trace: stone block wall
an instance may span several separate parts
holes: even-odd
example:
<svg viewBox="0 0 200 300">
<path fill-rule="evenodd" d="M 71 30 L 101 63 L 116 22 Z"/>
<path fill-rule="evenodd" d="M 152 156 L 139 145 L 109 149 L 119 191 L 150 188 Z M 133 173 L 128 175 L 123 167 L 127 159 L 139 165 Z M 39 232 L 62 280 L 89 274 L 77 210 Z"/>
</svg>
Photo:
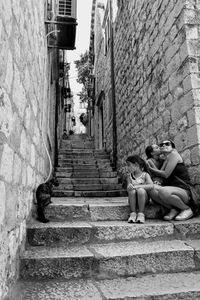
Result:
<svg viewBox="0 0 200 300">
<path fill-rule="evenodd" d="M 139 1 L 127 0 L 118 0 L 118 10 L 114 25 L 114 47 L 117 123 L 118 170 L 123 170 L 125 158 L 135 151 L 144 157 L 144 151 L 147 145 L 154 143 L 158 143 L 164 139 L 170 138 L 174 140 L 177 148 L 188 165 L 193 183 L 200 183 L 200 119 L 199 114 L 200 104 L 199 55 L 200 27 L 199 0 L 186 0 L 182 1 L 176 0 L 143 0 Z M 110 132 L 109 125 L 106 119 L 104 126 L 106 132 Z M 108 74 L 104 73 L 104 82 L 109 82 Z M 98 67 L 102 64 L 99 58 Z M 107 92 L 106 84 L 104 88 Z"/>
<path fill-rule="evenodd" d="M 110 54 L 110 48 L 105 54 L 104 36 L 104 32 L 101 26 L 103 21 L 104 11 L 103 9 L 96 6 L 95 16 L 96 14 L 95 23 L 95 30 L 94 28 L 95 34 L 95 65 L 94 65 L 96 77 L 95 85 L 96 103 L 103 90 L 105 95 L 105 99 L 103 101 L 103 114 L 104 124 L 106 124 L 106 130 L 104 130 L 104 140 L 107 151 L 112 152 L 112 144 L 113 140 L 112 135 L 112 104 L 111 79 L 110 75 L 111 71 Z M 95 107 L 96 110 L 95 115 L 95 119 L 94 126 L 96 127 L 94 132 L 95 138 L 96 147 L 98 148 L 98 141 L 99 137 L 98 136 L 99 132 L 98 128 L 99 124 L 97 118 L 98 120 L 98 107 Z M 105 2 L 106 5 L 106 1 Z"/>
<path fill-rule="evenodd" d="M 25 1 L 19 0 L 1 0 L 0 3 L 0 299 L 2 299 L 10 285 L 16 277 L 18 273 L 18 260 L 20 249 L 22 249 L 25 236 L 26 224 L 26 220 L 29 216 L 33 205 L 33 190 L 47 177 L 49 170 L 49 161 L 44 146 L 43 137 L 49 149 L 46 133 L 50 134 L 49 123 L 49 111 L 54 111 L 54 109 L 49 107 L 47 93 L 47 61 L 47 48 L 45 35 L 44 14 L 45 14 L 44 7 L 45 1 L 41 0 L 29 0 Z"/>
</svg>

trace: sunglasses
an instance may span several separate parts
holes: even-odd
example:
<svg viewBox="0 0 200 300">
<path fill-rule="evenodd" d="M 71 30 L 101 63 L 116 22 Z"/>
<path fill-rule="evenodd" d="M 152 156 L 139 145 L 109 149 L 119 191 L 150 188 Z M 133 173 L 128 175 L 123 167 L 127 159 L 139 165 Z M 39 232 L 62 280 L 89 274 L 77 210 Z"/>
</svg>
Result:
<svg viewBox="0 0 200 300">
<path fill-rule="evenodd" d="M 160 147 L 163 147 L 164 145 L 167 146 L 171 146 L 171 142 L 162 142 L 161 144 L 160 142 Z"/>
</svg>

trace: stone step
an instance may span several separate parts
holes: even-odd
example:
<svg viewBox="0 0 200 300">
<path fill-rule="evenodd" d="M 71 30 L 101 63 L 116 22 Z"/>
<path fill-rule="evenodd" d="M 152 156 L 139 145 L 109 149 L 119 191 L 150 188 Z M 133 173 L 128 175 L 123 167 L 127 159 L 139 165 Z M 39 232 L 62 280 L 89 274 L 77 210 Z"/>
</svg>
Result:
<svg viewBox="0 0 200 300">
<path fill-rule="evenodd" d="M 62 162 L 58 162 L 57 166 L 60 167 L 73 168 L 73 170 L 97 170 L 95 169 L 99 170 L 100 169 L 108 171 L 113 171 L 112 166 L 108 163 L 83 163 L 71 162 L 66 162 L 60 161 Z"/>
<path fill-rule="evenodd" d="M 92 157 L 100 159 L 110 159 L 110 155 L 104 152 L 100 153 L 95 153 L 94 151 L 92 152 L 76 152 L 68 151 L 70 152 L 64 151 L 60 151 L 58 157 L 59 158 L 64 158 L 77 159 L 85 157 L 86 158 L 90 158 Z"/>
<path fill-rule="evenodd" d="M 170 239 L 175 238 L 180 239 L 193 237 L 198 238 L 200 237 L 200 219 L 195 219 L 193 223 L 183 222 L 178 223 L 174 222 L 166 222 L 159 220 L 146 220 L 146 224 L 130 224 L 124 221 L 108 221 L 88 222 L 84 221 L 70 222 L 71 221 L 59 222 L 42 223 L 32 220 L 27 227 L 27 244 L 33 246 L 66 246 L 78 244 L 87 244 L 113 242 L 129 241 L 146 240 L 153 240 Z M 189 223 L 190 230 L 188 230 L 188 225 Z M 179 231 L 181 227 L 182 231 Z M 198 233 L 196 232 L 198 227 Z"/>
<path fill-rule="evenodd" d="M 71 185 L 70 184 L 74 185 L 81 184 L 110 184 L 108 183 L 116 184 L 118 183 L 118 179 L 117 177 L 113 178 L 92 178 L 65 178 L 67 177 L 61 178 L 59 176 L 58 181 L 61 184 Z"/>
<path fill-rule="evenodd" d="M 94 171 L 88 172 L 81 171 L 79 172 L 57 172 L 56 174 L 57 178 L 73 178 L 77 179 L 86 178 L 103 178 L 101 179 L 108 178 L 117 178 L 115 173 L 109 171 L 107 172 L 97 172 L 99 171 L 92 172 Z"/>
<path fill-rule="evenodd" d="M 99 178 L 100 176 L 99 172 L 97 170 L 95 171 L 92 170 L 89 172 L 82 171 L 78 172 L 69 171 L 65 172 L 56 172 L 56 176 L 58 179 L 61 178 Z"/>
<path fill-rule="evenodd" d="M 59 186 L 52 190 L 55 190 L 53 191 L 72 190 L 72 189 L 75 191 L 103 191 L 116 190 L 120 190 L 122 189 L 122 185 L 117 183 L 118 184 L 112 183 L 102 183 L 96 184 L 92 183 L 74 184 L 68 184 L 60 183 Z"/>
<path fill-rule="evenodd" d="M 68 174 L 72 175 L 72 173 L 76 173 L 82 175 L 86 177 L 88 174 L 88 177 L 92 177 L 90 175 L 94 176 L 95 177 L 106 177 L 104 178 L 113 177 L 117 177 L 117 172 L 115 171 L 108 171 L 104 169 L 98 169 L 92 170 L 90 169 L 88 173 L 88 170 L 69 167 L 56 167 L 56 176 L 61 177 L 68 177 Z M 73 177 L 75 177 L 74 175 Z M 81 175 L 80 177 L 82 177 Z M 98 176 L 95 176 L 96 175 Z"/>
<path fill-rule="evenodd" d="M 66 162 L 68 161 L 58 161 L 58 167 L 63 167 L 61 166 L 76 168 L 94 168 L 94 169 L 98 167 L 96 162 L 91 162 L 91 161 L 88 163 L 84 162 L 79 164 L 76 162 L 74 163 L 73 161 L 69 162 L 70 161 Z"/>
<path fill-rule="evenodd" d="M 127 196 L 125 197 L 114 197 L 100 198 L 96 197 L 88 198 L 77 197 L 57 198 L 52 197 L 52 203 L 46 209 L 45 215 L 51 220 L 58 221 L 74 221 L 78 220 L 87 221 L 114 221 L 118 220 L 123 221 L 127 221 L 130 213 L 130 209 Z M 162 217 L 163 213 L 159 205 L 154 204 L 146 206 L 145 214 L 148 219 L 157 219 Z"/>
<path fill-rule="evenodd" d="M 81 154 L 80 155 L 84 154 L 89 155 L 96 155 L 101 154 L 99 155 L 104 154 L 108 155 L 110 154 L 104 151 L 105 150 L 91 149 L 69 149 L 61 147 L 59 151 L 59 154 L 70 154 L 77 155 Z"/>
<path fill-rule="evenodd" d="M 106 157 L 87 156 L 80 156 L 76 157 L 66 156 L 60 156 L 58 159 L 58 161 L 67 161 L 65 162 L 70 161 L 68 162 L 73 161 L 75 161 L 77 163 L 87 162 L 87 163 L 92 161 L 93 162 L 102 163 L 100 162 L 105 163 L 103 162 L 112 163 L 109 161 L 111 160 Z"/>
<path fill-rule="evenodd" d="M 96 172 L 94 171 L 103 173 L 108 172 L 113 172 L 113 171 L 112 167 L 108 165 L 106 166 L 101 166 L 93 165 L 95 166 L 87 165 L 80 165 L 64 164 L 59 164 L 58 167 L 68 168 L 68 169 L 72 168 L 72 172 L 85 172 L 86 174 L 90 172 L 91 171 Z"/>
<path fill-rule="evenodd" d="M 108 161 L 110 162 L 109 156 L 103 155 L 77 155 L 75 156 L 74 154 L 72 155 L 63 154 L 58 156 L 58 160 L 76 160 L 80 161 L 83 160 L 87 160 L 104 161 Z"/>
<path fill-rule="evenodd" d="M 58 166 L 67 165 L 74 167 L 81 166 L 89 167 L 91 166 L 95 167 L 99 167 L 103 166 L 102 167 L 106 166 L 111 167 L 111 165 L 109 161 L 105 160 L 104 161 L 102 160 L 100 161 L 99 159 L 98 161 L 96 160 L 91 159 L 87 160 L 72 160 L 62 159 L 64 160 L 59 160 L 58 162 Z"/>
<path fill-rule="evenodd" d="M 63 141 L 61 145 L 60 150 L 68 148 L 66 149 L 94 149 L 94 142 L 75 142 L 67 141 Z"/>
<path fill-rule="evenodd" d="M 88 163 L 82 162 L 84 163 L 70 162 L 66 162 L 60 161 L 57 166 L 59 167 L 63 167 L 72 168 L 75 170 L 83 170 L 94 169 L 92 170 L 105 169 L 107 171 L 111 171 L 113 170 L 111 165 L 108 163 L 95 163 L 97 162 L 91 163 L 93 162 Z"/>
<path fill-rule="evenodd" d="M 179 240 L 166 240 L 168 241 L 138 242 L 129 242 L 102 244 L 97 244 L 68 247 L 58 247 L 54 248 L 48 247 L 31 247 L 25 251 L 21 257 L 20 266 L 20 272 L 21 278 L 31 279 L 45 279 L 64 278 L 68 279 L 79 278 L 109 279 L 126 276 L 136 276 L 146 274 L 195 271 L 200 269 L 200 240 L 187 240 L 187 242 Z"/>
<path fill-rule="evenodd" d="M 119 197 L 128 195 L 126 190 L 105 190 L 97 190 L 91 191 L 93 190 L 87 191 L 83 190 L 78 191 L 72 190 L 64 190 L 54 189 L 52 195 L 54 197 L 92 197 Z"/>
<path fill-rule="evenodd" d="M 53 299 L 66 300 L 68 299 L 73 300 L 114 300 L 118 299 L 123 300 L 131 299 L 138 300 L 150 299 L 159 300 L 195 300 L 200 299 L 200 272 L 179 272 L 181 273 L 167 274 L 149 275 L 138 277 L 133 277 L 104 280 L 84 280 L 78 279 L 69 281 L 65 280 L 60 281 L 56 280 L 44 281 L 19 281 L 11 293 L 9 299 L 12 300 L 27 300 L 25 299 L 34 300 Z"/>
<path fill-rule="evenodd" d="M 107 159 L 105 158 L 104 160 L 103 158 L 101 159 L 97 158 L 99 159 L 93 157 L 89 158 L 81 157 L 77 159 L 78 158 L 69 158 L 63 157 L 65 158 L 59 158 L 58 161 L 60 163 L 65 163 L 77 165 L 78 164 L 82 165 L 83 164 L 90 165 L 99 164 L 97 165 L 103 164 L 107 164 L 111 165 L 110 161 Z"/>
</svg>

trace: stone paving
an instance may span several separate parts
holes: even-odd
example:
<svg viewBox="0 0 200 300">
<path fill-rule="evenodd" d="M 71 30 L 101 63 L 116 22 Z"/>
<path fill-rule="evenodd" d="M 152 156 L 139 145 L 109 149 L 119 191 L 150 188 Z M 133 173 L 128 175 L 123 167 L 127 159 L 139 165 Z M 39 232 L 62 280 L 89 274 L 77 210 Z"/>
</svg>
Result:
<svg viewBox="0 0 200 300">
<path fill-rule="evenodd" d="M 140 300 L 149 299 L 200 299 L 200 217 L 182 222 L 168 222 L 161 220 L 163 212 L 159 206 L 154 204 L 149 205 L 146 209 L 147 220 L 145 224 L 127 224 L 129 212 L 127 196 L 114 196 L 100 197 L 97 189 L 95 197 L 78 197 L 70 196 L 54 197 L 46 212 L 50 219 L 49 223 L 44 224 L 32 219 L 27 225 L 27 240 L 25 252 L 21 254 L 20 273 L 20 279 L 6 300 L 44 300 L 48 299 L 71 300 L 119 300 L 136 299 Z M 69 180 L 75 177 L 65 175 Z M 58 177 L 63 180 L 61 173 Z M 81 153 L 80 147 L 77 152 Z"/>
</svg>

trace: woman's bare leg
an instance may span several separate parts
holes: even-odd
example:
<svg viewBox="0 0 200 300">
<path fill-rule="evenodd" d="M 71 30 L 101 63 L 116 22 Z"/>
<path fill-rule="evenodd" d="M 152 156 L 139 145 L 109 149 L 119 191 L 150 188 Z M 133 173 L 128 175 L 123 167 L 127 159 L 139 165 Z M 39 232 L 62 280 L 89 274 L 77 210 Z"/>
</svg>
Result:
<svg viewBox="0 0 200 300">
<path fill-rule="evenodd" d="M 169 186 L 159 188 L 158 197 L 160 199 L 160 203 L 164 206 L 172 208 L 177 208 L 181 210 L 185 210 L 189 208 L 188 204 L 189 202 L 189 197 L 187 191 L 181 188 Z"/>
<path fill-rule="evenodd" d="M 160 199 L 159 194 L 160 189 L 164 188 L 160 186 L 155 186 L 155 188 L 148 191 L 148 193 L 151 199 L 157 203 L 169 209 L 172 207 L 167 203 L 164 203 L 163 200 L 164 199 Z"/>
<path fill-rule="evenodd" d="M 137 188 L 138 204 L 138 208 L 139 212 L 140 212 L 144 213 L 145 205 L 148 201 L 148 195 L 146 191 L 147 190 L 142 189 L 144 188 L 139 188 L 138 190 Z"/>
<path fill-rule="evenodd" d="M 131 212 L 136 212 L 136 199 L 137 195 L 136 194 L 136 190 L 130 190 L 132 191 L 128 191 L 128 198 Z"/>
</svg>

